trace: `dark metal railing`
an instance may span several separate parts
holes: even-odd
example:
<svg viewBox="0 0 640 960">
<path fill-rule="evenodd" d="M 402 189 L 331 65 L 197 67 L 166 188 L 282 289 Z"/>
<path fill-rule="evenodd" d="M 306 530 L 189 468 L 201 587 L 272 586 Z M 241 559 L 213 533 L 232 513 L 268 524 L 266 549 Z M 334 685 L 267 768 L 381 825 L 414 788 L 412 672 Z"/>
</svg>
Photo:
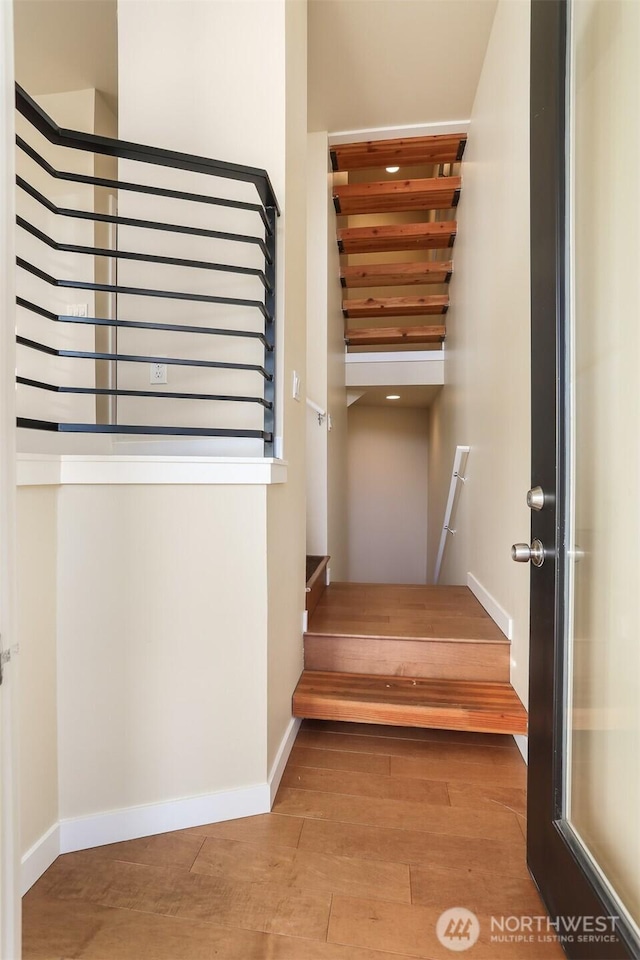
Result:
<svg viewBox="0 0 640 960">
<path fill-rule="evenodd" d="M 19 274 L 17 344 L 28 353 L 22 367 L 18 362 L 17 384 L 31 393 L 18 419 L 18 427 L 58 432 L 249 438 L 263 441 L 265 456 L 272 456 L 275 424 L 275 348 L 276 220 L 280 211 L 267 173 L 263 170 L 61 128 L 16 84 L 16 109 L 29 127 L 55 147 L 169 169 L 179 177 L 171 187 L 110 177 L 61 170 L 19 132 L 16 141 L 20 154 L 17 184 L 23 204 L 31 205 L 30 217 L 18 212 L 17 225 L 30 246 L 28 255 L 16 257 Z M 59 204 L 51 199 L 42 183 L 57 183 L 56 192 L 73 192 L 73 185 L 103 189 L 116 198 L 138 195 L 154 203 L 153 218 L 89 209 Z M 62 261 L 65 257 L 102 259 L 118 268 L 153 270 L 156 284 L 111 282 L 60 276 Z M 193 371 L 210 378 L 179 389 L 143 389 L 139 374 L 124 377 L 122 364 L 156 364 Z M 121 417 L 120 398 L 175 401 L 169 421 L 174 420 L 182 401 L 198 424 L 156 422 L 156 415 L 131 423 L 131 414 Z M 56 239 L 57 225 L 79 220 L 100 229 L 131 230 L 132 241 L 124 249 L 118 234 L 112 243 L 85 243 Z M 201 181 L 202 175 L 254 187 L 260 203 L 178 188 L 184 179 Z M 95 416 L 76 421 L 47 417 L 46 396 L 95 396 Z M 94 309 L 95 316 L 79 316 L 46 300 L 64 290 L 113 297 L 111 309 Z M 217 209 L 245 218 L 257 215 L 259 227 L 255 233 L 221 229 L 230 223 L 202 225 L 204 211 L 208 220 Z M 235 415 L 236 425 L 220 426 L 220 404 L 234 405 L 237 412 L 254 403 L 261 411 L 259 423 L 247 425 L 244 413 Z M 61 377 L 58 361 L 95 361 L 88 383 L 73 383 L 73 365 Z M 175 216 L 155 218 L 165 200 L 195 212 L 191 222 L 181 224 Z M 198 271 L 199 281 L 185 283 L 185 290 L 165 281 L 167 272 Z M 228 275 L 239 288 L 235 289 L 202 290 L 204 279 Z M 93 343 L 73 342 L 77 324 L 94 328 Z M 148 338 L 147 349 L 132 349 L 119 339 L 129 335 Z M 212 258 L 199 252 L 212 244 L 237 253 Z M 166 357 L 167 340 L 180 335 L 185 346 Z M 165 301 L 181 313 L 179 317 L 158 315 L 159 305 Z M 114 401 L 108 415 L 97 406 L 100 397 Z M 176 256 L 178 244 L 189 245 L 185 256 Z M 162 236 L 172 249 L 157 252 Z M 146 235 L 150 249 L 134 249 Z M 247 376 L 255 377 L 259 387 L 247 388 Z M 193 356 L 193 337 L 203 335 Z M 211 347 L 226 344 L 220 355 Z M 121 302 L 131 300 L 131 306 L 123 311 Z M 24 170 L 31 164 L 32 175 L 28 179 Z M 213 321 L 204 311 L 217 311 Z M 239 378 L 230 384 L 228 372 Z M 110 372 L 105 384 L 105 362 Z M 33 396 L 42 396 L 42 408 Z"/>
</svg>

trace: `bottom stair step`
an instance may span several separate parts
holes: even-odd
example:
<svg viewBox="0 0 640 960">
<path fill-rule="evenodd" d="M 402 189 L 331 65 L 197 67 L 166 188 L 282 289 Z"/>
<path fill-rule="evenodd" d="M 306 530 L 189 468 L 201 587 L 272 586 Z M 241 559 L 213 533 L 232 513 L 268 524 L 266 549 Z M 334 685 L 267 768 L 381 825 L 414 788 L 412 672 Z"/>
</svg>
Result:
<svg viewBox="0 0 640 960">
<path fill-rule="evenodd" d="M 360 722 L 491 733 L 527 734 L 527 712 L 510 683 L 429 679 L 313 671 L 304 671 L 293 695 L 293 715 L 300 718 Z"/>
</svg>

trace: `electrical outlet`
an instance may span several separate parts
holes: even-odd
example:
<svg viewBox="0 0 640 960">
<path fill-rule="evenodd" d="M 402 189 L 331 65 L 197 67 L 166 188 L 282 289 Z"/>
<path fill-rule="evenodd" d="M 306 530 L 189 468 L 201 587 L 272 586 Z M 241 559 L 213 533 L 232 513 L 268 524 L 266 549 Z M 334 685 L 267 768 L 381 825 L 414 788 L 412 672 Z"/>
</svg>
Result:
<svg viewBox="0 0 640 960">
<path fill-rule="evenodd" d="M 73 304 L 68 304 L 67 306 L 66 315 L 74 317 L 88 317 L 88 303 L 75 303 Z"/>
<path fill-rule="evenodd" d="M 150 363 L 150 384 L 165 384 L 168 382 L 167 371 L 167 364 L 163 363 Z"/>
</svg>

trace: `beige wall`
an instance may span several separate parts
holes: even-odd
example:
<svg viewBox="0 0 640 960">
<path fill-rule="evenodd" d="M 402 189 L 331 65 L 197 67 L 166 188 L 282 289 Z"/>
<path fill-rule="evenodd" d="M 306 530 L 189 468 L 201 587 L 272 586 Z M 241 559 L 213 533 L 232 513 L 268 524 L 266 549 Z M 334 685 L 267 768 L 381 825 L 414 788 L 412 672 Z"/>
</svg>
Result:
<svg viewBox="0 0 640 960">
<path fill-rule="evenodd" d="M 268 635 L 267 710 L 267 768 L 271 768 L 281 741 L 291 720 L 291 696 L 302 671 L 302 612 L 304 607 L 305 557 L 306 543 L 305 520 L 305 437 L 306 421 L 305 386 L 303 381 L 300 401 L 293 400 L 291 388 L 294 369 L 304 376 L 306 364 L 306 152 L 307 148 L 306 117 L 306 4 L 288 0 L 278 5 L 285 19 L 284 47 L 281 54 L 285 75 L 280 82 L 286 83 L 284 129 L 281 156 L 286 156 L 284 189 L 279 191 L 284 207 L 279 241 L 281 281 L 279 321 L 281 325 L 280 382 L 283 393 L 281 408 L 284 436 L 284 457 L 289 463 L 288 484 L 269 486 L 267 493 Z"/>
<path fill-rule="evenodd" d="M 252 561 L 234 564 L 233 594 L 235 609 L 245 609 L 254 619 L 250 632 L 256 653 L 252 669 L 260 689 L 255 699 L 258 711 L 247 718 L 257 744 L 261 744 L 262 782 L 291 716 L 290 697 L 301 668 L 301 631 L 304 600 L 304 445 L 305 407 L 292 399 L 289 387 L 294 369 L 305 374 L 305 254 L 306 46 L 306 5 L 295 3 L 164 3 L 127 2 L 120 5 L 120 136 L 268 169 L 283 211 L 278 226 L 278 357 L 279 391 L 278 430 L 284 437 L 283 455 L 289 464 L 288 483 L 266 493 L 267 510 L 261 525 L 248 527 L 235 548 Z M 229 520 L 237 524 L 251 507 L 253 490 L 240 489 Z M 223 210 L 216 224 L 243 232 L 245 222 Z M 224 609 L 230 584 L 212 585 L 212 600 Z M 226 680 L 231 698 L 243 695 L 232 672 Z M 217 715 L 222 726 L 228 727 L 229 712 L 221 705 Z M 234 344 L 234 356 L 242 358 L 244 345 Z M 210 494 L 215 502 L 226 493 L 218 488 Z M 242 196 L 244 185 L 234 185 L 234 196 Z M 252 565 L 259 561 L 266 565 L 259 573 Z M 265 605 L 267 584 L 270 592 L 268 613 Z M 171 56 L 172 70 L 166 71 L 166 57 Z M 234 279 L 236 295 L 244 295 Z M 209 56 L 215 39 L 216 57 Z M 209 255 L 215 258 L 214 242 Z"/>
<path fill-rule="evenodd" d="M 58 802 L 57 685 L 56 681 L 57 661 L 56 619 L 57 613 L 57 517 L 56 508 L 58 491 L 56 487 L 19 488 L 17 499 L 17 540 L 18 550 L 16 570 L 20 653 L 20 696 L 19 707 L 21 808 L 20 812 L 21 852 L 25 852 L 59 820 Z"/>
<path fill-rule="evenodd" d="M 433 571 L 456 445 L 467 444 L 471 447 L 467 470 L 468 481 L 461 492 L 456 519 L 457 536 L 449 538 L 441 579 L 442 583 L 464 583 L 471 572 L 514 620 L 512 681 L 521 699 L 527 700 L 529 572 L 509 559 L 512 542 L 528 540 L 530 520 L 524 498 L 530 482 L 529 161 L 529 4 L 501 0 L 498 6 L 472 113 L 468 143 L 462 170 L 463 185 L 458 214 L 458 235 L 454 251 L 455 272 L 451 285 L 451 305 L 447 318 L 445 387 L 433 406 L 430 425 L 429 540 L 430 571 Z"/>
<path fill-rule="evenodd" d="M 359 406 L 357 402 L 348 409 L 348 513 L 349 555 L 348 580 L 358 582 L 405 583 L 425 583 L 427 562 L 427 504 L 428 422 L 426 409 Z"/>
<path fill-rule="evenodd" d="M 60 817 L 78 817 L 138 804 L 153 803 L 265 782 L 265 743 L 266 497 L 262 487 L 68 486 L 61 489 L 59 503 L 58 597 Z"/>
<path fill-rule="evenodd" d="M 347 408 L 345 382 L 344 320 L 342 314 L 342 290 L 339 280 L 340 265 L 335 235 L 335 217 L 332 199 L 332 176 L 329 171 L 328 134 L 322 132 L 309 135 L 307 189 L 308 220 L 307 281 L 307 396 L 331 415 L 331 431 L 326 420 L 321 426 L 313 409 L 307 412 L 307 553 L 331 556 L 331 575 L 334 580 L 345 579 L 347 558 L 346 492 L 347 436 Z"/>
<path fill-rule="evenodd" d="M 17 390 L 18 416 L 59 421 L 95 422 L 95 399 L 89 396 L 50 393 L 20 385 Z M 94 281 L 95 258 L 55 251 L 21 229 L 17 229 L 17 254 L 57 279 Z M 95 381 L 94 363 L 90 360 L 51 358 L 19 345 L 17 359 L 19 372 L 26 377 L 64 385 L 93 386 Z M 57 348 L 92 350 L 94 341 L 93 328 L 87 325 L 54 323 L 20 307 L 17 311 L 17 326 L 23 336 Z M 22 191 L 17 190 L 17 210 L 25 219 L 56 240 L 91 246 L 94 241 L 94 224 L 89 221 L 56 216 Z M 92 209 L 94 189 L 90 186 L 52 179 L 21 151 L 17 151 L 17 168 L 22 177 L 59 206 L 80 209 Z M 62 94 L 39 94 L 37 100 L 44 110 L 60 125 L 93 133 L 95 124 L 95 90 L 85 89 Z M 92 291 L 55 288 L 23 270 L 17 270 L 17 291 L 19 295 L 57 314 L 68 314 L 71 304 L 87 303 L 89 316 L 94 314 L 94 297 Z M 18 130 L 25 140 L 58 169 L 89 175 L 94 174 L 94 159 L 92 154 L 52 146 L 25 121 L 17 117 Z M 38 452 L 47 448 L 49 438 L 34 431 L 20 430 L 19 435 L 19 450 Z"/>
<path fill-rule="evenodd" d="M 21 957 L 21 906 L 19 884 L 20 841 L 18 824 L 19 796 L 17 747 L 18 738 L 19 657 L 5 669 L 0 696 L 0 735 L 2 747 L 0 762 L 0 953 L 1 957 Z M 13 323 L 3 323 L 0 329 L 0 630 L 3 650 L 13 648 L 18 641 L 16 619 L 15 586 L 16 549 L 15 534 L 15 333 Z M 15 308 L 15 172 L 13 157 L 15 151 L 12 30 L 13 4 L 3 4 L 0 9 L 0 157 L 0 302 L 3 316 L 11 317 Z"/>
</svg>

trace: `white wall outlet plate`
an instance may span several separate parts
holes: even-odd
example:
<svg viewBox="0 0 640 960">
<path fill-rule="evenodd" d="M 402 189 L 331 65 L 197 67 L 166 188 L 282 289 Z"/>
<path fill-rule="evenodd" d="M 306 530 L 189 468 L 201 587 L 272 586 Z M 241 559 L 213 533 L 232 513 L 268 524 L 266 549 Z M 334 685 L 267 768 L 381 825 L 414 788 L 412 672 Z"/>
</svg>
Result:
<svg viewBox="0 0 640 960">
<path fill-rule="evenodd" d="M 88 317 L 88 303 L 75 303 L 73 304 L 67 304 L 67 311 L 65 315 L 75 317 Z"/>
<path fill-rule="evenodd" d="M 167 364 L 163 363 L 150 363 L 150 384 L 166 384 L 168 381 L 167 368 Z"/>
<path fill-rule="evenodd" d="M 295 370 L 293 373 L 292 391 L 293 399 L 299 402 L 300 400 L 300 394 L 301 384 L 300 377 Z"/>
</svg>

